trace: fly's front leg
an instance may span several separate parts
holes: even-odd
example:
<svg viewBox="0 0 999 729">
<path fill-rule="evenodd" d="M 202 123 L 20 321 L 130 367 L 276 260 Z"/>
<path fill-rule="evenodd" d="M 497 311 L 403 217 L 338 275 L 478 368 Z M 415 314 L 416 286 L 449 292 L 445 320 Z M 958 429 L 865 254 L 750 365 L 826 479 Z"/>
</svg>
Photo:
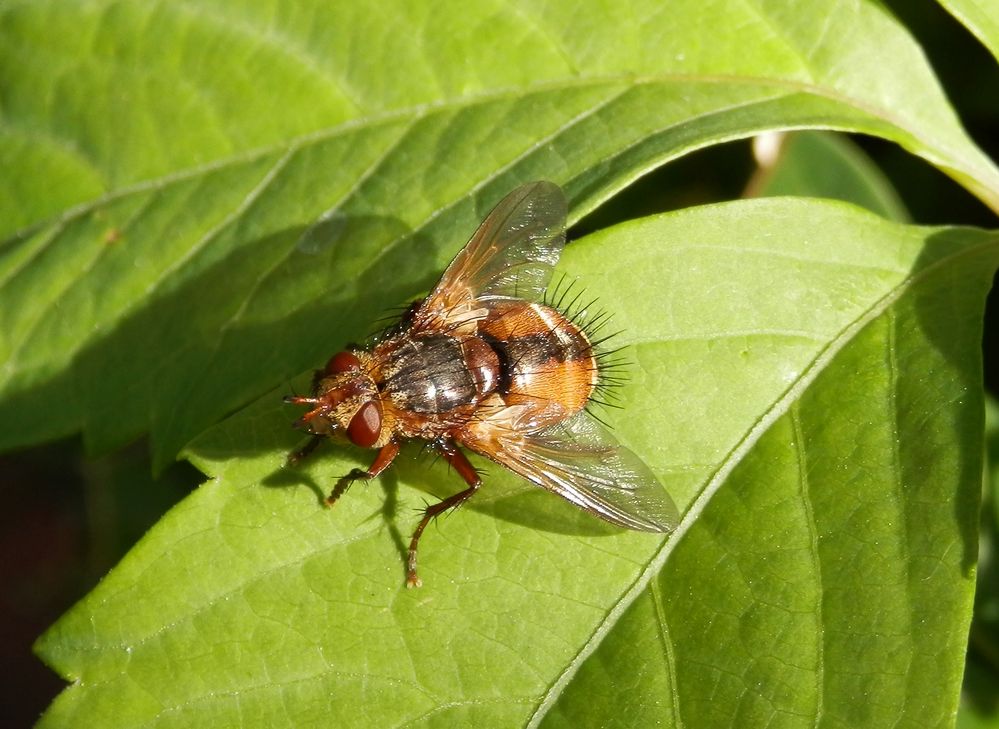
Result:
<svg viewBox="0 0 999 729">
<path fill-rule="evenodd" d="M 397 443 L 390 442 L 379 450 L 374 462 L 367 470 L 355 468 L 348 474 L 338 480 L 333 490 L 324 502 L 327 507 L 331 507 L 347 490 L 355 480 L 368 480 L 377 476 L 388 467 L 399 453 L 400 447 Z"/>
<path fill-rule="evenodd" d="M 290 467 L 294 467 L 315 450 L 325 437 L 321 435 L 313 435 L 305 445 L 289 454 L 286 459 L 286 464 Z"/>
<path fill-rule="evenodd" d="M 452 441 L 443 441 L 436 446 L 443 456 L 468 485 L 468 488 L 426 508 L 423 516 L 412 536 L 408 553 L 407 564 L 406 587 L 420 587 L 422 583 L 417 573 L 417 551 L 419 540 L 425 528 L 432 519 L 450 509 L 455 508 L 472 496 L 481 485 L 481 479 L 475 469 L 460 449 Z"/>
</svg>

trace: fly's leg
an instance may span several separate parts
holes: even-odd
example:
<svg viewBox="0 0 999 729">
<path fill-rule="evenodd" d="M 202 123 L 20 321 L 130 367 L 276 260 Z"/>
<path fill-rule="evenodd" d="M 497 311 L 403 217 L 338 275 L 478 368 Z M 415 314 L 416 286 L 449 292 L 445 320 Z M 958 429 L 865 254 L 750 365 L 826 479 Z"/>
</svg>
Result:
<svg viewBox="0 0 999 729">
<path fill-rule="evenodd" d="M 473 495 L 481 485 L 481 479 L 475 469 L 464 454 L 453 442 L 443 441 L 436 446 L 448 463 L 452 466 L 468 485 L 468 488 L 426 508 L 423 516 L 412 536 L 408 552 L 406 582 L 408 588 L 419 587 L 422 583 L 417 573 L 417 550 L 419 540 L 425 528 L 431 520 L 450 509 L 457 507 Z"/>
<path fill-rule="evenodd" d="M 388 467 L 399 453 L 400 447 L 397 443 L 390 442 L 379 450 L 374 462 L 367 470 L 355 468 L 347 475 L 339 479 L 330 495 L 325 500 L 325 505 L 330 508 L 347 490 L 355 480 L 369 480 L 377 476 Z"/>
<path fill-rule="evenodd" d="M 324 436 L 314 434 L 304 446 L 290 453 L 286 459 L 286 464 L 290 467 L 294 467 L 313 452 L 323 440 Z"/>
</svg>

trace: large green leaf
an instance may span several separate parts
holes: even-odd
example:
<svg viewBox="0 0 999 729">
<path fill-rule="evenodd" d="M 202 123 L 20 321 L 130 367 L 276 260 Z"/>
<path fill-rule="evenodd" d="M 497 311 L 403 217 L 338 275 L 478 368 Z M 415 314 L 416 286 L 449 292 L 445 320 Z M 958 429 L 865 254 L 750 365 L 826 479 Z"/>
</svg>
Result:
<svg viewBox="0 0 999 729">
<path fill-rule="evenodd" d="M 768 195 L 780 194 L 813 195 L 848 200 L 890 219 L 907 220 L 908 216 L 898 201 L 897 194 L 883 174 L 850 140 L 834 133 L 805 131 L 784 135 L 767 135 L 784 137 L 772 166 L 764 166 L 751 185 L 750 192 Z M 986 486 L 983 500 L 975 606 L 961 692 L 961 702 L 956 722 L 957 729 L 999 729 L 999 666 L 994 659 L 999 653 L 996 624 L 999 613 L 999 574 L 995 561 L 996 527 L 994 464 L 999 453 L 999 408 L 993 400 L 985 396 L 985 436 Z"/>
<path fill-rule="evenodd" d="M 695 148 L 769 128 L 830 127 L 881 135 L 928 159 L 999 210 L 999 173 L 963 133 L 914 41 L 877 2 L 700 0 L 595 4 L 498 5 L 490 0 L 435 3 L 332 3 L 319 0 L 290 4 L 55 0 L 5 3 L 0 9 L 0 161 L 0 362 L 0 448 L 82 431 L 90 449 L 111 448 L 150 428 L 160 464 L 217 418 L 319 361 L 341 341 L 361 335 L 379 306 L 398 304 L 425 287 L 490 205 L 521 181 L 545 177 L 566 184 L 577 218 L 646 170 Z"/>
<path fill-rule="evenodd" d="M 287 424 L 297 415 L 275 392 L 196 440 L 188 455 L 213 478 L 163 519 L 101 585 L 42 637 L 37 650 L 58 671 L 73 682 L 46 714 L 42 726 L 264 726 L 842 726 L 939 725 L 950 721 L 956 708 L 973 591 L 983 423 L 979 342 L 983 298 L 999 260 L 999 236 L 981 230 L 907 227 L 838 203 L 766 198 L 692 210 L 626 224 L 569 245 L 562 266 L 615 313 L 633 362 L 622 411 L 610 414 L 620 438 L 648 461 L 685 512 L 680 527 L 669 537 L 618 531 L 493 467 L 470 505 L 427 532 L 420 557 L 424 588 L 405 591 L 400 552 L 426 492 L 452 493 L 458 484 L 445 467 L 406 457 L 377 482 L 354 489 L 330 512 L 317 499 L 340 474 L 372 454 L 333 446 L 296 472 L 282 468 L 283 454 L 298 440 Z"/>
</svg>

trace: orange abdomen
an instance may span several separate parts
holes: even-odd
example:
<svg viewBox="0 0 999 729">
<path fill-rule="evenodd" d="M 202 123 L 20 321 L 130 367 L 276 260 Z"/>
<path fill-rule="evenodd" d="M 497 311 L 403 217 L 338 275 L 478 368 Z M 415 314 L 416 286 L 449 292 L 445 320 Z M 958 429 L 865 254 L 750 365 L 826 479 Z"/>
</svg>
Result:
<svg viewBox="0 0 999 729">
<path fill-rule="evenodd" d="M 497 390 L 508 406 L 525 405 L 530 409 L 530 419 L 538 427 L 561 422 L 585 407 L 598 380 L 598 368 L 592 345 L 583 331 L 560 312 L 543 304 L 498 299 L 489 302 L 489 315 L 478 324 L 478 332 L 498 354 L 500 361 L 500 376 Z"/>
</svg>

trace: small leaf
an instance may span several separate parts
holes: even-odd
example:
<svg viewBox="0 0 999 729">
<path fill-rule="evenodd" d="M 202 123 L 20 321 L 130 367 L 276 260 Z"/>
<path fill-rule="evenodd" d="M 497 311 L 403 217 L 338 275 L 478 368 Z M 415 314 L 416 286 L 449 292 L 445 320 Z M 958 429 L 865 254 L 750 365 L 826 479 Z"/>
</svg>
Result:
<svg viewBox="0 0 999 729">
<path fill-rule="evenodd" d="M 793 199 L 763 199 L 689 210 L 630 223 L 570 244 L 561 265 L 614 313 L 634 365 L 614 422 L 618 436 L 649 463 L 685 512 L 679 529 L 667 537 L 608 529 L 549 493 L 524 487 L 511 474 L 489 467 L 481 495 L 427 532 L 421 549 L 422 590 L 404 590 L 401 552 L 428 490 L 445 495 L 458 486 L 445 467 L 406 460 L 369 485 L 355 487 L 330 511 L 318 504 L 337 476 L 370 458 L 372 452 L 333 446 L 297 471 L 282 468 L 284 454 L 299 440 L 288 426 L 295 415 L 274 392 L 196 440 L 188 454 L 212 479 L 170 512 L 99 586 L 38 641 L 38 652 L 72 682 L 43 718 L 42 726 L 203 726 L 454 726 L 758 726 L 829 723 L 852 727 L 947 723 L 956 711 L 973 590 L 982 445 L 980 346 L 982 302 L 999 260 L 999 235 L 978 230 L 902 226 L 842 204 Z"/>
<path fill-rule="evenodd" d="M 972 623 L 961 702 L 957 725 L 961 729 L 993 729 L 999 726 L 999 703 L 995 687 L 999 681 L 999 555 L 999 456 L 999 405 L 993 397 L 985 396 L 985 462 L 978 573 L 974 615 Z"/>
<path fill-rule="evenodd" d="M 799 132 L 783 135 L 768 135 L 767 144 L 775 140 L 778 145 L 776 158 L 768 164 L 764 164 L 750 184 L 746 194 L 756 196 L 771 196 L 790 195 L 824 197 L 853 203 L 892 220 L 907 221 L 909 217 L 897 193 L 885 175 L 854 143 L 844 136 L 825 132 Z"/>
<path fill-rule="evenodd" d="M 978 0 L 940 0 L 940 4 L 944 7 L 971 31 L 992 54 L 999 60 L 999 7 L 993 2 Z"/>
</svg>

